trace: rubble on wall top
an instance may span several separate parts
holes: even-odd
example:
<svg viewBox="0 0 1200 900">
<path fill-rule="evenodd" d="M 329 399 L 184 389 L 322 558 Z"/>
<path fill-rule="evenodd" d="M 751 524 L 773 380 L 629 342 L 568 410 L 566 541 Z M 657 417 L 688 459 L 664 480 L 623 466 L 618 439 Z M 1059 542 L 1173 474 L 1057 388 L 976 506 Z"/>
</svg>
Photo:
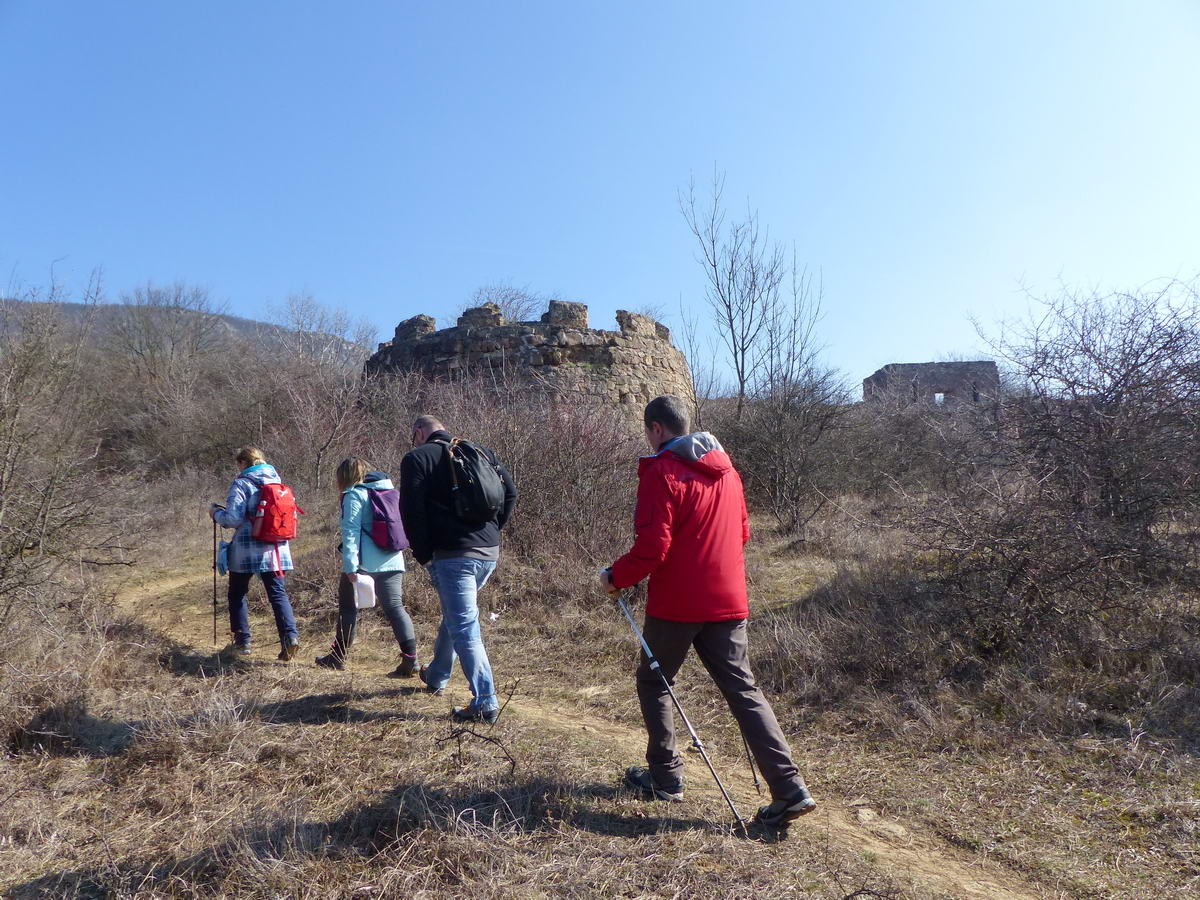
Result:
<svg viewBox="0 0 1200 900">
<path fill-rule="evenodd" d="M 552 329 L 574 329 L 604 334 L 604 329 L 590 329 L 587 304 L 577 302 L 551 300 L 547 311 L 538 321 L 520 322 L 507 321 L 498 305 L 490 302 L 478 307 L 466 309 L 458 318 L 455 325 L 445 329 L 438 329 L 435 319 L 427 315 L 418 315 L 402 321 L 397 325 L 392 343 L 403 343 L 441 332 L 445 332 L 460 328 L 511 328 L 548 327 Z M 627 336 L 641 336 L 670 342 L 670 330 L 652 317 L 619 309 L 616 315 L 619 332 Z"/>
</svg>

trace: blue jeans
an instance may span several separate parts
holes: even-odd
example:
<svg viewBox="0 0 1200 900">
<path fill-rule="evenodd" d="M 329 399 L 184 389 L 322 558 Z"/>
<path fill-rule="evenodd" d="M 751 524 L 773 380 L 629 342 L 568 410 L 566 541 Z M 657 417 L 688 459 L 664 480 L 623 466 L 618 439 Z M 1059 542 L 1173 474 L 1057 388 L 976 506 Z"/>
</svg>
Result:
<svg viewBox="0 0 1200 900">
<path fill-rule="evenodd" d="M 286 592 L 285 577 L 271 572 L 261 572 L 260 575 L 272 607 L 281 645 L 285 647 L 293 643 L 298 643 L 298 632 L 289 598 Z M 228 601 L 230 624 L 234 642 L 238 644 L 249 644 L 251 639 L 247 598 L 249 585 L 254 573 L 229 572 Z"/>
<path fill-rule="evenodd" d="M 442 688 L 448 682 L 457 656 L 474 697 L 471 707 L 485 712 L 499 708 L 492 671 L 481 635 L 476 594 L 484 585 L 496 567 L 496 561 L 465 558 L 432 560 L 427 568 L 441 602 L 442 618 L 435 644 L 432 659 L 426 670 L 426 681 L 432 688 Z"/>
</svg>

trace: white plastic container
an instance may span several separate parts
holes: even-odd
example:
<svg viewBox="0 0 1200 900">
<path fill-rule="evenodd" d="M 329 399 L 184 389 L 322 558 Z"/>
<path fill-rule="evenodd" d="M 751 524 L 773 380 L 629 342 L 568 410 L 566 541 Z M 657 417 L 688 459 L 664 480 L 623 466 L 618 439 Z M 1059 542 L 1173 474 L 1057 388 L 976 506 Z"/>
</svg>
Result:
<svg viewBox="0 0 1200 900">
<path fill-rule="evenodd" d="M 356 609 L 369 609 L 374 607 L 376 603 L 374 580 L 370 575 L 363 573 L 355 573 L 349 576 L 354 586 Z"/>
</svg>

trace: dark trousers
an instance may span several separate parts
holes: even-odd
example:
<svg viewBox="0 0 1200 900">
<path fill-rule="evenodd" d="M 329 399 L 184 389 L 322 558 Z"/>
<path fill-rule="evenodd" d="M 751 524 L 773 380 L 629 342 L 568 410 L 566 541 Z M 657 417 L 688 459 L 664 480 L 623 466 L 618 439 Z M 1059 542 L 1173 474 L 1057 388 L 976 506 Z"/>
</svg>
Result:
<svg viewBox="0 0 1200 900">
<path fill-rule="evenodd" d="M 415 630 L 410 616 L 403 603 L 403 571 L 390 571 L 370 574 L 375 583 L 376 603 L 387 618 L 402 652 L 410 656 L 415 655 L 416 647 Z M 359 610 L 355 607 L 354 585 L 344 572 L 339 579 L 338 594 L 339 614 L 333 651 L 336 656 L 345 658 L 355 638 Z"/>
<path fill-rule="evenodd" d="M 646 616 L 643 630 L 646 641 L 671 685 L 692 646 L 723 695 L 742 732 L 774 800 L 790 798 L 804 785 L 771 706 L 756 685 L 748 662 L 745 620 L 704 623 L 675 622 Z M 648 735 L 647 759 L 653 779 L 665 787 L 678 784 L 682 775 L 683 763 L 676 749 L 673 705 L 660 677 L 652 670 L 643 651 L 636 675 L 637 690 Z"/>
<path fill-rule="evenodd" d="M 286 591 L 285 576 L 269 572 L 259 573 L 271 604 L 281 645 L 286 646 L 298 642 L 298 632 L 289 598 Z M 247 598 L 249 585 L 254 573 L 229 572 L 228 605 L 231 630 L 234 642 L 240 644 L 249 644 L 251 639 Z"/>
</svg>

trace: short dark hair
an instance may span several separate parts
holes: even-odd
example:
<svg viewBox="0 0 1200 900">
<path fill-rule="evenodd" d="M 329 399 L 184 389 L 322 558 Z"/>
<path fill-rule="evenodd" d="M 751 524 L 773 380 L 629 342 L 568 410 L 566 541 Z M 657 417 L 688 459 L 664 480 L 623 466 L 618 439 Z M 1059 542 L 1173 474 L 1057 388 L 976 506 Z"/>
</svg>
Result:
<svg viewBox="0 0 1200 900">
<path fill-rule="evenodd" d="M 422 429 L 445 430 L 445 426 L 436 416 L 426 414 L 420 416 L 414 421 L 413 430 Z"/>
<path fill-rule="evenodd" d="M 682 435 L 689 432 L 690 416 L 686 405 L 682 399 L 675 395 L 668 394 L 658 396 L 645 406 L 643 418 L 645 427 L 649 428 L 655 423 L 659 423 L 668 431 L 677 435 Z"/>
</svg>

